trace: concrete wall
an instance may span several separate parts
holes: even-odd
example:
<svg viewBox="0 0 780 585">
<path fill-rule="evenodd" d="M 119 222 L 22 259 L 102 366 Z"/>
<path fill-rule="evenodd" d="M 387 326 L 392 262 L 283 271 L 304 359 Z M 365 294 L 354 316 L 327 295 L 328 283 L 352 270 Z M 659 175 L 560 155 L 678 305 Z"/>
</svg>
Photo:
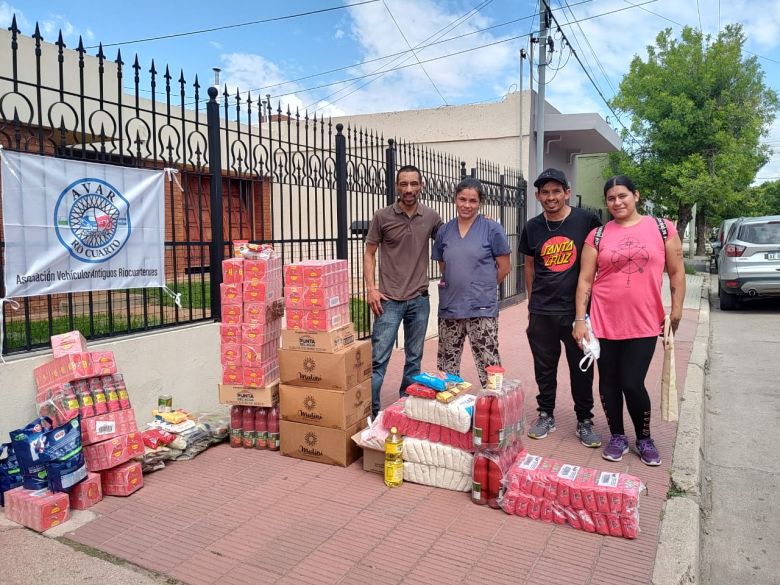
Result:
<svg viewBox="0 0 780 585">
<path fill-rule="evenodd" d="M 606 207 L 604 203 L 603 192 L 603 186 L 604 182 L 603 171 L 607 166 L 608 162 L 608 155 L 601 154 L 599 155 L 583 155 L 577 156 L 575 164 L 577 176 L 579 180 L 576 188 L 572 193 L 572 202 L 576 205 L 578 194 L 580 197 L 581 205 L 587 207 L 604 209 L 606 214 Z"/>
<path fill-rule="evenodd" d="M 173 330 L 138 335 L 104 343 L 89 342 L 90 350 L 109 350 L 114 352 L 119 373 L 123 373 L 133 408 L 140 426 L 151 419 L 151 411 L 156 407 L 158 395 L 162 393 L 172 394 L 174 405 L 194 412 L 211 410 L 218 406 L 217 384 L 221 373 L 219 358 L 219 330 L 217 324 L 209 323 L 178 328 Z M 43 351 L 22 358 L 10 357 L 5 365 L 0 365 L 0 442 L 6 442 L 10 431 L 26 424 L 36 415 L 33 369 L 51 359 L 51 351 Z"/>
<path fill-rule="evenodd" d="M 175 407 L 195 412 L 208 411 L 219 407 L 217 387 L 221 374 L 219 358 L 219 324 L 207 323 L 102 342 L 89 342 L 90 351 L 109 350 L 114 352 L 119 372 L 124 376 L 133 408 L 140 426 L 151 419 L 151 411 L 156 407 L 159 394 L 172 394 Z M 6 358 L 7 363 L 0 368 L 0 442 L 8 441 L 8 432 L 26 424 L 36 416 L 34 368 L 53 358 L 50 349 L 22 357 L 14 356 Z M 431 309 L 427 333 L 428 338 L 437 334 L 438 282 L 432 280 L 429 287 Z M 399 334 L 399 347 L 403 347 L 403 330 Z"/>
<path fill-rule="evenodd" d="M 522 170 L 524 176 L 528 176 L 529 145 L 529 132 L 531 117 L 531 93 L 526 91 L 522 93 L 522 123 L 523 137 L 521 158 L 519 137 L 520 127 L 520 92 L 510 93 L 500 102 L 428 109 L 349 116 L 333 119 L 334 124 L 339 122 L 355 127 L 369 128 L 379 132 L 386 138 L 396 137 L 419 144 L 424 144 L 442 152 L 454 154 L 466 162 L 469 169 L 476 164 L 478 158 L 505 166 Z"/>
</svg>

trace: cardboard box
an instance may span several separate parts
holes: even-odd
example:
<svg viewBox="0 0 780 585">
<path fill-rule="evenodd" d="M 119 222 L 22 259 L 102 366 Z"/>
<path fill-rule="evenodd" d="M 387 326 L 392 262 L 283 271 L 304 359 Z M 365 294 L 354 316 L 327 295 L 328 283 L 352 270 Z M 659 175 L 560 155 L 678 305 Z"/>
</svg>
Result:
<svg viewBox="0 0 780 585">
<path fill-rule="evenodd" d="M 126 409 L 113 412 L 110 412 L 92 417 L 86 418 L 80 420 L 82 445 L 88 445 L 108 440 L 121 435 L 126 435 L 138 431 L 136 420 L 132 409 Z"/>
<path fill-rule="evenodd" d="M 240 324 L 231 324 L 222 322 L 220 325 L 220 340 L 221 344 L 232 343 L 241 343 L 242 332 L 242 328 Z"/>
<path fill-rule="evenodd" d="M 350 294 L 349 285 L 346 283 L 336 285 L 327 287 L 309 286 L 288 286 L 284 288 L 285 305 L 289 308 L 299 308 L 303 309 L 326 308 L 333 307 L 349 303 Z"/>
<path fill-rule="evenodd" d="M 77 510 L 85 510 L 102 500 L 103 495 L 101 484 L 101 477 L 99 473 L 88 472 L 87 478 L 74 486 L 69 492 L 70 508 Z"/>
<path fill-rule="evenodd" d="M 75 330 L 67 333 L 52 336 L 50 339 L 54 357 L 60 357 L 64 355 L 76 353 L 82 353 L 87 351 L 87 343 L 80 331 Z"/>
<path fill-rule="evenodd" d="M 135 492 L 143 486 L 142 470 L 141 463 L 137 461 L 131 461 L 110 469 L 100 472 L 102 491 L 104 495 L 121 496 L 127 496 Z"/>
<path fill-rule="evenodd" d="M 229 343 L 223 342 L 220 346 L 220 362 L 222 366 L 233 366 L 238 367 L 242 365 L 242 347 L 240 343 Z"/>
<path fill-rule="evenodd" d="M 385 453 L 382 451 L 374 449 L 363 448 L 363 470 L 384 475 L 385 457 Z"/>
<path fill-rule="evenodd" d="M 278 358 L 267 362 L 262 362 L 253 366 L 242 366 L 242 385 L 251 388 L 261 388 L 267 386 L 279 378 L 279 364 Z"/>
<path fill-rule="evenodd" d="M 243 315 L 243 309 L 242 305 L 224 305 L 222 308 L 222 323 L 226 324 L 239 325 L 242 323 Z"/>
<path fill-rule="evenodd" d="M 252 406 L 271 407 L 279 402 L 279 380 L 262 388 L 251 388 L 238 385 L 219 385 L 219 402 L 222 404 Z"/>
<path fill-rule="evenodd" d="M 242 331 L 241 344 L 248 345 L 261 346 L 272 341 L 277 341 L 281 334 L 281 319 L 275 321 L 264 323 L 242 323 Z"/>
<path fill-rule="evenodd" d="M 344 430 L 352 426 L 359 420 L 364 419 L 371 415 L 371 381 L 367 380 L 352 388 L 344 391 L 286 385 L 280 385 L 280 417 L 285 420 Z"/>
<path fill-rule="evenodd" d="M 243 258 L 229 258 L 222 261 L 222 271 L 223 275 L 222 282 L 229 284 L 242 282 L 244 274 L 243 264 L 244 262 Z"/>
<path fill-rule="evenodd" d="M 243 377 L 243 368 L 240 366 L 234 366 L 226 365 L 222 367 L 222 384 L 243 385 L 244 380 Z"/>
<path fill-rule="evenodd" d="M 352 344 L 356 341 L 355 331 L 352 322 L 348 324 L 329 331 L 319 332 L 311 332 L 296 330 L 282 330 L 281 338 L 282 340 L 282 348 L 291 350 L 306 351 L 318 353 L 333 353 L 339 351 Z"/>
<path fill-rule="evenodd" d="M 69 495 L 64 492 L 52 492 L 47 489 L 35 490 L 28 490 L 22 487 L 17 487 L 5 493 L 5 516 L 11 521 L 21 524 L 38 532 L 43 532 L 68 520 L 69 516 Z"/>
<path fill-rule="evenodd" d="M 366 419 L 362 419 L 347 430 L 330 429 L 318 426 L 280 420 L 281 453 L 285 456 L 338 466 L 346 467 L 361 457 L 362 449 L 353 442 L 350 437 L 364 428 L 367 424 Z"/>
<path fill-rule="evenodd" d="M 332 353 L 322 353 L 283 349 L 279 351 L 280 363 L 280 376 L 282 384 L 337 390 L 347 390 L 370 378 L 372 373 L 372 366 L 371 345 L 368 340 L 356 342 L 342 350 Z"/>
<path fill-rule="evenodd" d="M 361 445 L 360 437 L 362 430 L 352 436 L 352 440 L 363 449 L 363 469 L 366 471 L 384 475 L 385 453 L 381 450 L 367 447 Z"/>
<path fill-rule="evenodd" d="M 223 306 L 232 305 L 241 305 L 243 300 L 242 282 L 230 283 L 226 283 L 224 282 L 220 284 L 220 292 L 221 302 Z"/>
<path fill-rule="evenodd" d="M 287 328 L 290 329 L 308 331 L 328 331 L 339 327 L 350 322 L 350 311 L 348 303 L 328 308 L 308 309 L 287 308 L 285 313 Z"/>
<path fill-rule="evenodd" d="M 83 446 L 83 450 L 88 470 L 93 472 L 111 468 L 126 462 L 138 455 L 144 455 L 144 448 L 141 433 L 136 432 L 125 435 L 119 436 L 113 439 L 90 445 Z"/>
</svg>

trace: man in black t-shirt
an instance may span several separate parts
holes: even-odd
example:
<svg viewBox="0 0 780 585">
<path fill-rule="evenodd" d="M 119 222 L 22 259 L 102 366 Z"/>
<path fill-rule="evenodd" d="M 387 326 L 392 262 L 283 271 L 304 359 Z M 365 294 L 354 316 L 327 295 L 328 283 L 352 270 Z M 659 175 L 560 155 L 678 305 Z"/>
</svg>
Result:
<svg viewBox="0 0 780 585">
<path fill-rule="evenodd" d="M 525 281 L 528 298 L 529 320 L 527 334 L 534 361 L 535 378 L 539 389 L 537 397 L 539 416 L 527 432 L 529 437 L 539 439 L 556 430 L 554 415 L 557 384 L 557 372 L 562 342 L 566 353 L 575 412 L 578 420 L 576 433 L 583 445 L 594 448 L 601 446 L 601 439 L 593 429 L 593 367 L 582 373 L 578 365 L 584 353 L 572 337 L 572 328 L 575 316 L 575 296 L 580 266 L 580 257 L 584 241 L 589 232 L 602 224 L 594 214 L 579 208 L 572 208 L 568 203 L 571 193 L 565 173 L 557 169 L 550 168 L 541 173 L 534 183 L 537 199 L 543 207 L 543 213 L 529 220 L 520 238 L 519 251 L 525 255 Z"/>
</svg>

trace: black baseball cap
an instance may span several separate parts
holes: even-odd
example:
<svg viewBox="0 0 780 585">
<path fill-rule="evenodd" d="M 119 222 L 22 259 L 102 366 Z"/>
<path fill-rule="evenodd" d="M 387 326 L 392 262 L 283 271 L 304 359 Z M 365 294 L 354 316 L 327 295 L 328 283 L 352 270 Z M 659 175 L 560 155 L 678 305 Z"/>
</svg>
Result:
<svg viewBox="0 0 780 585">
<path fill-rule="evenodd" d="M 553 168 L 548 168 L 542 172 L 534 182 L 533 185 L 538 189 L 548 182 L 553 181 L 560 183 L 563 187 L 568 189 L 569 185 L 565 174 L 560 170 Z"/>
</svg>

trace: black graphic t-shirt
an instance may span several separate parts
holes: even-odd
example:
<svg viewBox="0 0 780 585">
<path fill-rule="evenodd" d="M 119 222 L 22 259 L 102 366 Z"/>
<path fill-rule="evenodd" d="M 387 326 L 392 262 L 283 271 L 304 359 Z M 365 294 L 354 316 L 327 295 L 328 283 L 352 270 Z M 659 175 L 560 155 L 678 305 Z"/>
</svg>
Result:
<svg viewBox="0 0 780 585">
<path fill-rule="evenodd" d="M 531 313 L 553 315 L 573 314 L 575 310 L 575 296 L 580 264 L 580 256 L 585 238 L 591 230 L 601 225 L 600 220 L 591 212 L 578 208 L 571 208 L 571 213 L 561 222 L 546 222 L 543 213 L 529 220 L 520 238 L 519 252 L 534 258 L 534 276 L 529 309 Z"/>
</svg>

